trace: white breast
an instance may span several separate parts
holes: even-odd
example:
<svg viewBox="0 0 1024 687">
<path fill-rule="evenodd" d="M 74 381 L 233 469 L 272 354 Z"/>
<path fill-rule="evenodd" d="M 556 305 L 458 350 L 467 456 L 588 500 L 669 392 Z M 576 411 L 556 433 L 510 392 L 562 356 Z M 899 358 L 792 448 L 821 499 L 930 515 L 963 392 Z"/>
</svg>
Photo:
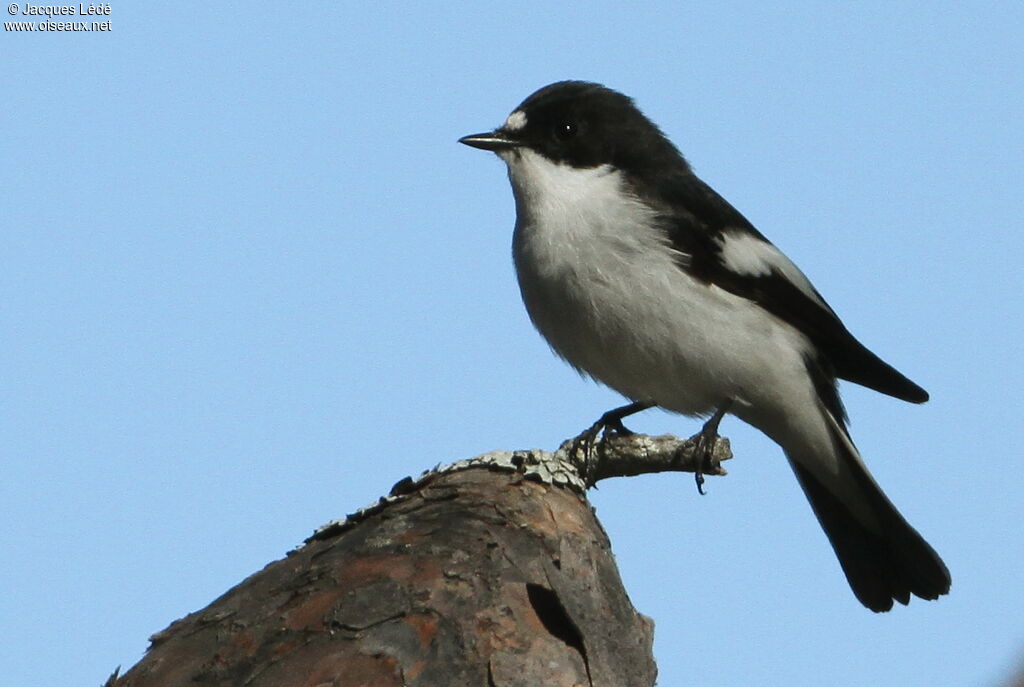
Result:
<svg viewBox="0 0 1024 687">
<path fill-rule="evenodd" d="M 518 216 L 512 247 L 522 296 L 533 323 L 557 353 L 575 367 L 632 399 L 653 401 L 666 408 L 688 414 L 707 414 L 729 397 L 743 406 L 789 394 L 788 402 L 806 401 L 813 390 L 786 388 L 794 379 L 805 380 L 802 353 L 810 346 L 803 336 L 749 301 L 692 278 L 679 266 L 681 258 L 657 227 L 657 213 L 627 192 L 621 173 L 607 166 L 582 170 L 554 163 L 529 150 L 503 152 L 515 193 Z"/>
</svg>

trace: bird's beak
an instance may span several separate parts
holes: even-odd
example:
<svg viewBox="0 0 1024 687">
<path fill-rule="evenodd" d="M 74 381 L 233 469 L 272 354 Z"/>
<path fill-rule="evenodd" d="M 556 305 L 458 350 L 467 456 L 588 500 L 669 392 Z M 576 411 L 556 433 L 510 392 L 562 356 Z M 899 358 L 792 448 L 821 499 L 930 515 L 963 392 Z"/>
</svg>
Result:
<svg viewBox="0 0 1024 687">
<path fill-rule="evenodd" d="M 518 143 L 510 138 L 507 134 L 500 129 L 490 132 L 465 136 L 459 139 L 459 142 L 472 147 L 489 151 L 498 152 L 516 147 Z"/>
</svg>

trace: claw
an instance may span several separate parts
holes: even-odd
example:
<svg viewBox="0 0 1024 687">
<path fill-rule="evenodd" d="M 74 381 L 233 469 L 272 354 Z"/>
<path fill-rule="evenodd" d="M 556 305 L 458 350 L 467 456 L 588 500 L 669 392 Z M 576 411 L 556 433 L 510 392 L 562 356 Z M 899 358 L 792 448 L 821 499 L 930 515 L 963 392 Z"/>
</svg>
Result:
<svg viewBox="0 0 1024 687">
<path fill-rule="evenodd" d="M 606 412 L 591 426 L 572 440 L 572 447 L 570 453 L 579 465 L 583 478 L 587 480 L 588 464 L 599 434 L 604 438 L 612 434 L 622 436 L 628 436 L 634 433 L 622 424 L 623 418 L 650 408 L 654 406 L 654 402 L 644 401 L 638 401 Z"/>
<path fill-rule="evenodd" d="M 716 474 L 719 469 L 719 463 L 714 456 L 715 445 L 719 437 L 718 430 L 721 421 L 732 404 L 732 399 L 727 399 L 704 424 L 700 432 L 694 436 L 695 442 L 695 451 L 699 466 L 695 473 L 695 479 L 698 493 L 702 495 L 706 494 L 703 488 L 705 474 Z"/>
</svg>

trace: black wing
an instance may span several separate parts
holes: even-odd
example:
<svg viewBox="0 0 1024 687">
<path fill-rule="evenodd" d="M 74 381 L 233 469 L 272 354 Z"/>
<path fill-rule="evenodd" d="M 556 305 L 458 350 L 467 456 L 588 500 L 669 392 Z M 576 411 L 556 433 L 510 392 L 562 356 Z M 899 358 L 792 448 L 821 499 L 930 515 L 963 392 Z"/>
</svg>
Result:
<svg viewBox="0 0 1024 687">
<path fill-rule="evenodd" d="M 909 402 L 920 403 L 928 400 L 927 392 L 870 351 L 853 336 L 799 269 L 750 224 L 737 210 L 692 173 L 686 172 L 659 179 L 657 185 L 659 197 L 655 201 L 665 212 L 670 239 L 681 255 L 681 266 L 697 278 L 755 302 L 763 308 L 796 328 L 811 340 L 823 359 L 819 363 L 830 367 L 835 376 Z M 756 258 L 759 253 L 767 259 L 738 268 L 728 260 L 729 241 L 744 243 L 744 254 Z"/>
</svg>

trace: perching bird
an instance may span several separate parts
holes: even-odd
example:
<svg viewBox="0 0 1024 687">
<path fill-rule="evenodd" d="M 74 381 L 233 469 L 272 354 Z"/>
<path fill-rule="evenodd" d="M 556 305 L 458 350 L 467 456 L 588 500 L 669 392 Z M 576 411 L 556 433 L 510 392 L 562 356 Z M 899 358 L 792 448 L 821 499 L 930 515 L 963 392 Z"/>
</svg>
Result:
<svg viewBox="0 0 1024 687">
<path fill-rule="evenodd" d="M 930 600 L 948 592 L 951 581 L 947 568 L 932 547 L 905 521 L 868 472 L 846 429 L 846 415 L 837 390 L 838 377 L 909 402 L 923 403 L 929 394 L 857 341 L 801 271 L 725 200 L 699 179 L 667 137 L 624 95 L 592 82 L 564 81 L 544 87 L 526 99 L 496 130 L 459 139 L 466 145 L 495 152 L 507 165 L 516 205 L 513 253 L 520 289 L 531 320 L 556 353 L 576 369 L 618 391 L 635 403 L 605 417 L 613 424 L 629 413 L 656 405 L 687 416 L 719 416 L 724 409 L 765 433 L 782 447 L 859 601 L 875 612 L 890 610 L 894 600 L 907 605 L 911 594 Z"/>
</svg>

